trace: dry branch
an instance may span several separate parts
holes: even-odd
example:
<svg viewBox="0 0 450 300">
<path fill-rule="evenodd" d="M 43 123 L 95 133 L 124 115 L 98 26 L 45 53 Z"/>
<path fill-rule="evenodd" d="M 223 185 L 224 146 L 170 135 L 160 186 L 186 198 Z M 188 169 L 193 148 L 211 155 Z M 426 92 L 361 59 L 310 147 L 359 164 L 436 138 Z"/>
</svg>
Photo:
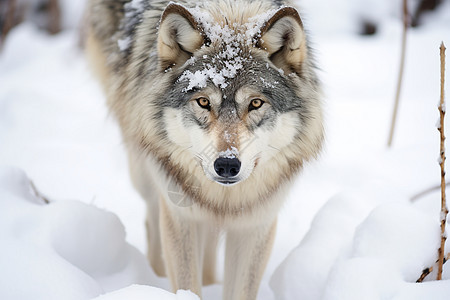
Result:
<svg viewBox="0 0 450 300">
<path fill-rule="evenodd" d="M 388 147 L 392 146 L 393 137 L 396 123 L 397 115 L 399 104 L 400 93 L 403 79 L 403 74 L 405 58 L 406 46 L 406 42 L 407 30 L 409 22 L 409 18 L 407 0 L 403 0 L 403 27 L 402 38 L 401 53 L 401 57 L 398 78 L 396 92 L 393 112 L 392 116 L 391 125 L 388 142 Z"/>
<path fill-rule="evenodd" d="M 421 276 L 417 279 L 416 283 L 420 283 L 432 272 L 433 272 L 434 267 L 432 265 L 431 267 L 425 268 L 422 272 Z M 444 257 L 443 264 L 445 264 L 450 258 L 450 253 L 449 253 Z M 435 262 L 438 263 L 438 261 Z"/>
<path fill-rule="evenodd" d="M 417 281 L 416 279 L 416 283 L 420 283 L 424 281 L 423 280 L 433 271 L 433 266 L 432 266 L 428 268 L 426 268 L 423 270 L 421 275 Z"/>
<path fill-rule="evenodd" d="M 438 252 L 439 257 L 438 261 L 438 265 L 437 280 L 442 280 L 442 272 L 444 260 L 445 243 L 446 239 L 445 228 L 448 211 L 446 203 L 445 188 L 445 170 L 444 166 L 446 157 L 445 156 L 445 147 L 444 143 L 445 139 L 444 132 L 444 119 L 445 115 L 444 92 L 445 70 L 445 51 L 446 49 L 442 41 L 440 48 L 440 59 L 441 85 L 439 109 L 440 115 L 440 125 L 438 129 L 440 133 L 440 157 L 441 179 L 441 211 L 440 215 L 441 229 L 441 243 Z"/>
</svg>

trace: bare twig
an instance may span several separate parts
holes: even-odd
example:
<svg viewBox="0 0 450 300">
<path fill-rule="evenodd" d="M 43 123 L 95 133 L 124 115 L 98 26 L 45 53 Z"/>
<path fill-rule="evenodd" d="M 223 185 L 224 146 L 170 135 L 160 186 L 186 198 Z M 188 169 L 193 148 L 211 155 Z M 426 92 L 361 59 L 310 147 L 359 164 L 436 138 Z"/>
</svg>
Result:
<svg viewBox="0 0 450 300">
<path fill-rule="evenodd" d="M 423 270 L 421 275 L 417 281 L 416 279 L 416 283 L 420 283 L 424 281 L 423 280 L 433 271 L 433 266 L 432 266 L 428 268 L 426 268 Z"/>
<path fill-rule="evenodd" d="M 400 94 L 402 83 L 405 58 L 406 46 L 406 42 L 407 30 L 409 22 L 409 16 L 408 11 L 407 0 L 403 0 L 403 27 L 402 38 L 401 53 L 401 57 L 398 78 L 396 92 L 393 112 L 392 117 L 391 125 L 388 142 L 388 147 L 392 146 L 393 137 L 396 123 L 398 109 L 399 103 Z"/>
<path fill-rule="evenodd" d="M 440 118 L 440 125 L 438 129 L 440 133 L 440 157 L 441 179 L 441 211 L 440 215 L 441 229 L 441 243 L 438 252 L 439 257 L 438 264 L 437 280 L 442 280 L 442 272 L 443 266 L 446 236 L 445 232 L 445 228 L 448 211 L 446 203 L 445 188 L 445 171 L 444 167 L 445 163 L 445 147 L 444 143 L 445 139 L 444 132 L 444 119 L 445 115 L 444 92 L 445 70 L 445 51 L 446 49 L 442 41 L 440 48 L 440 61 L 441 81 L 440 102 L 439 106 Z"/>
<path fill-rule="evenodd" d="M 48 19 L 49 23 L 48 24 L 48 30 L 51 34 L 55 34 L 61 31 L 61 12 L 59 2 L 59 0 L 49 0 Z"/>
<path fill-rule="evenodd" d="M 30 180 L 29 182 L 32 190 L 35 196 L 41 200 L 44 202 L 42 203 L 48 204 L 51 202 L 44 196 L 40 193 L 32 181 Z"/>
<path fill-rule="evenodd" d="M 432 265 L 431 267 L 425 268 L 422 272 L 421 276 L 419 278 L 416 282 L 417 283 L 423 282 L 424 279 L 433 271 L 434 267 Z M 444 257 L 443 264 L 445 264 L 450 258 L 450 253 L 449 253 Z M 438 263 L 438 261 L 435 262 Z"/>
<path fill-rule="evenodd" d="M 6 36 L 12 27 L 13 27 L 15 14 L 16 12 L 16 0 L 8 0 L 4 5 L 8 6 L 7 7 L 2 25 L 1 31 L 0 34 L 0 47 L 2 47 L 4 43 Z"/>
<path fill-rule="evenodd" d="M 413 202 L 428 194 L 432 192 L 437 191 L 441 189 L 441 184 L 439 184 L 434 186 L 433 186 L 414 195 L 410 198 L 411 202 Z M 446 186 L 450 185 L 450 181 L 448 181 L 444 183 Z"/>
</svg>

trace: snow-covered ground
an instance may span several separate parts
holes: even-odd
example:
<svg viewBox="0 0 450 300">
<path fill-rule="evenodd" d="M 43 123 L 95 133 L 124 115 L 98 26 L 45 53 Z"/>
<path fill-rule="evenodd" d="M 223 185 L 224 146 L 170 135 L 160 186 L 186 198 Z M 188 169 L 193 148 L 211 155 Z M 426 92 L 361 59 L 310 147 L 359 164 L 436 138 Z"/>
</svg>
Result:
<svg viewBox="0 0 450 300">
<path fill-rule="evenodd" d="M 425 267 L 432 266 L 437 257 L 439 238 L 439 211 L 440 195 L 438 190 L 411 201 L 416 194 L 439 184 L 440 172 L 437 160 L 439 153 L 439 139 L 436 125 L 439 94 L 439 45 L 442 40 L 450 47 L 450 1 L 446 1 L 440 13 L 428 17 L 426 25 L 409 32 L 405 74 L 398 123 L 392 148 L 387 150 L 386 145 L 399 62 L 401 26 L 389 1 L 367 1 L 366 13 L 381 21 L 378 35 L 371 37 L 361 37 L 354 34 L 353 25 L 364 10 L 363 1 L 299 1 L 305 10 L 304 21 L 310 32 L 324 84 L 327 142 L 320 161 L 309 164 L 299 178 L 280 214 L 278 230 L 273 252 L 260 289 L 259 300 L 280 299 L 448 299 L 450 295 L 450 266 L 444 266 L 444 281 L 432 281 L 436 274 L 431 273 L 425 283 L 414 284 Z M 0 299 L 89 299 L 102 295 L 99 299 L 198 299 L 192 293 L 179 291 L 176 295 L 165 291 L 169 289 L 168 279 L 155 276 L 145 260 L 144 204 L 132 187 L 128 176 L 126 156 L 117 125 L 107 111 L 104 98 L 96 81 L 90 73 L 78 43 L 79 36 L 73 19 L 67 21 L 67 30 L 56 36 L 49 36 L 39 31 L 31 24 L 22 24 L 11 32 L 0 55 L 0 201 Z M 205 299 L 220 299 L 221 284 L 205 287 L 203 293 Z M 75 16 L 81 16 L 81 4 L 63 7 L 78 10 Z M 447 93 L 450 75 L 447 70 Z M 43 197 L 51 201 L 46 205 Z"/>
</svg>

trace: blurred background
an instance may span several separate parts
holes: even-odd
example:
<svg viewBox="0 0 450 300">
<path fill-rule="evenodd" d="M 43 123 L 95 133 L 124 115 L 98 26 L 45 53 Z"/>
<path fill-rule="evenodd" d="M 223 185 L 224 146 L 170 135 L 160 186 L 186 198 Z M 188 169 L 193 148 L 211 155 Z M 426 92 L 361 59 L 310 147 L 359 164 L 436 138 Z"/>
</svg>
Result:
<svg viewBox="0 0 450 300">
<path fill-rule="evenodd" d="M 378 203 L 402 201 L 438 221 L 440 169 L 437 160 L 439 153 L 439 135 L 435 125 L 439 115 L 436 105 L 440 97 L 439 46 L 443 40 L 450 47 L 450 0 L 409 0 L 406 20 L 408 27 L 404 73 L 397 124 L 392 146 L 388 149 L 387 145 L 401 58 L 403 23 L 403 0 L 294 0 L 298 6 L 313 49 L 323 84 L 326 140 L 323 152 L 317 161 L 308 163 L 296 182 L 280 214 L 275 245 L 261 286 L 259 300 L 274 300 L 268 281 L 284 260 L 286 267 L 274 275 L 276 299 L 323 299 L 311 295 L 320 293 L 326 288 L 350 292 L 361 291 L 374 297 L 332 297 L 328 299 L 392 299 L 376 295 L 394 295 L 389 275 L 397 272 L 409 282 L 415 282 L 424 266 L 430 266 L 435 260 L 435 250 L 429 251 L 423 247 L 427 241 L 418 237 L 415 223 L 419 228 L 424 221 L 421 217 L 399 219 L 405 228 L 396 226 L 390 215 L 383 213 L 367 236 L 375 238 L 366 244 L 368 249 L 391 249 L 395 255 L 376 272 L 365 267 L 359 273 L 350 268 L 345 275 L 354 275 L 345 288 L 340 281 L 327 281 L 331 267 L 350 257 L 349 252 L 359 241 L 351 239 L 356 228 L 366 228 L 359 224 Z M 10 165 L 24 170 L 40 192 L 49 199 L 59 203 L 74 199 L 117 215 L 126 232 L 126 241 L 139 250 L 142 260 L 147 248 L 145 230 L 145 204 L 132 186 L 128 174 L 127 157 L 118 126 L 107 108 L 104 96 L 85 59 L 82 47 L 85 0 L 0 0 L 0 165 Z M 40 246 L 34 239 L 46 236 L 40 228 L 48 222 L 48 214 L 39 222 L 24 222 L 17 226 L 13 221 L 20 220 L 23 209 L 16 209 L 17 200 L 6 203 L 0 198 L 0 228 L 10 228 L 1 223 L 11 219 L 12 229 L 4 235 L 0 231 L 0 245 L 12 245 L 10 255 L 2 255 L 9 265 L 0 272 L 0 299 L 69 299 L 67 288 L 61 289 L 61 297 L 57 298 L 52 290 L 44 291 L 39 298 L 30 287 L 50 285 L 36 283 L 38 279 L 45 280 L 49 275 L 57 284 L 61 282 L 61 271 L 42 276 L 42 270 L 48 267 L 47 260 L 41 259 L 39 268 L 20 267 L 25 257 L 33 258 L 38 251 L 26 247 L 30 244 Z M 77 212 L 71 230 L 80 238 L 72 243 L 87 245 L 86 252 L 99 254 L 91 260 L 74 247 L 74 257 L 89 267 L 87 272 L 104 291 L 111 291 L 140 281 L 167 289 L 168 281 L 113 280 L 106 282 L 99 273 L 111 275 L 110 266 L 121 260 L 114 256 L 108 264 L 89 273 L 91 264 L 115 247 L 113 243 L 98 242 L 96 234 L 88 242 L 84 238 L 88 227 L 81 226 L 90 216 Z M 448 299 L 450 279 L 442 287 L 441 298 L 431 294 L 435 285 L 404 285 L 405 290 L 413 294 L 418 289 L 423 289 L 423 298 L 407 296 L 395 299 Z M 16 287 L 17 291 L 29 292 L 33 297 L 5 298 L 2 292 L 27 277 L 26 288 Z M 17 239 L 1 240 L 18 228 L 31 233 L 18 242 Z M 205 289 L 206 299 L 218 299 L 220 286 Z M 66 229 L 56 225 L 48 229 L 66 237 Z M 104 226 L 106 233 L 117 238 L 117 230 Z M 328 215 L 319 212 L 331 202 L 332 212 Z M 56 243 L 72 245 L 64 238 L 57 238 Z M 407 269 L 397 266 L 397 261 L 407 261 Z M 418 260 L 413 251 L 419 251 L 426 259 Z M 285 260 L 297 248 L 301 253 Z M 447 94 L 450 80 L 447 62 Z M 30 212 L 26 220 L 33 219 L 36 213 Z M 8 181 L 0 181 L 0 186 L 8 187 Z M 391 235 L 393 227 L 403 229 Z M 67 286 L 74 286 L 74 280 L 67 280 Z M 292 297 L 279 297 L 284 291 Z M 450 128 L 450 120 L 447 116 L 446 129 Z M 62 219 L 72 214 L 69 208 Z M 218 273 L 223 269 L 223 261 L 219 264 Z M 378 279 L 385 279 L 387 284 L 379 283 Z M 414 262 L 414 270 L 409 271 L 409 266 Z M 6 210 L 11 218 L 3 218 Z M 385 266 L 397 269 L 392 273 Z M 367 257 L 370 263 L 373 256 L 369 253 Z M 376 228 L 386 228 L 380 234 Z M 409 240 L 416 241 L 411 247 Z"/>
<path fill-rule="evenodd" d="M 355 34 L 368 35 L 376 34 L 383 22 L 389 19 L 401 19 L 401 1 L 379 0 L 297 0 L 298 5 L 306 11 L 303 17 L 307 21 L 309 29 L 314 32 L 351 32 Z M 0 0 L 0 15 L 1 43 L 4 43 L 6 37 L 12 28 L 23 22 L 31 22 L 39 28 L 52 34 L 56 34 L 62 30 L 79 28 L 82 20 L 85 1 L 81 0 L 74 1 L 68 0 Z M 425 24 L 438 14 L 446 15 L 448 21 L 450 17 L 449 0 L 408 0 L 410 24 L 413 27 L 419 27 Z"/>
</svg>

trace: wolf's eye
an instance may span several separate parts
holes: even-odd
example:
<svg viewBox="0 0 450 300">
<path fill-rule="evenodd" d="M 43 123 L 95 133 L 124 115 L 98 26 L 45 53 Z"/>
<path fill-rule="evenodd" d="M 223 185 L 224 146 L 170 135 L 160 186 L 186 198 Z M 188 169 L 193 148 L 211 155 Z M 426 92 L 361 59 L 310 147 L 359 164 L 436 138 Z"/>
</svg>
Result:
<svg viewBox="0 0 450 300">
<path fill-rule="evenodd" d="M 254 99 L 250 102 L 249 108 L 248 110 L 250 111 L 258 109 L 264 104 L 264 101 L 260 99 L 256 98 Z"/>
<path fill-rule="evenodd" d="M 206 109 L 210 110 L 211 106 L 210 108 L 210 102 L 207 98 L 201 97 L 195 100 L 197 101 L 197 102 L 200 107 Z"/>
</svg>

